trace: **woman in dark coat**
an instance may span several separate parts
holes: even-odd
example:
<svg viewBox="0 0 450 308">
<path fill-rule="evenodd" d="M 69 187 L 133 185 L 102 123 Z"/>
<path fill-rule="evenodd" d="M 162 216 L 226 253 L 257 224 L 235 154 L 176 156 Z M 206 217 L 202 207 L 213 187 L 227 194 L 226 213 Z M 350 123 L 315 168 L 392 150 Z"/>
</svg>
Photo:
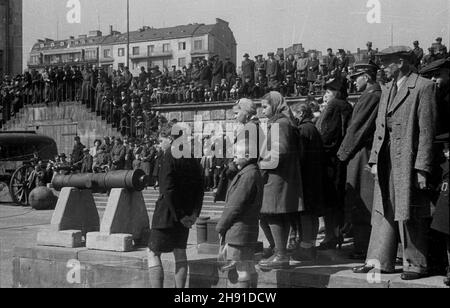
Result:
<svg viewBox="0 0 450 308">
<path fill-rule="evenodd" d="M 286 249 L 290 230 L 291 222 L 290 217 L 294 214 L 304 210 L 303 197 L 303 192 L 298 147 L 298 132 L 295 119 L 285 100 L 279 92 L 271 92 L 262 99 L 263 112 L 269 118 L 269 124 L 266 141 L 267 141 L 263 146 L 260 165 L 265 183 L 263 203 L 261 213 L 268 222 L 272 234 L 275 242 L 275 254 L 270 259 L 260 262 L 260 268 L 266 270 L 289 268 L 289 258 Z"/>
<path fill-rule="evenodd" d="M 163 288 L 164 274 L 161 259 L 161 253 L 173 253 L 175 258 L 175 288 L 184 288 L 186 283 L 188 265 L 186 251 L 189 231 L 195 223 L 201 212 L 204 194 L 200 165 L 196 159 L 174 159 L 171 149 L 172 143 L 181 136 L 172 136 L 172 127 L 169 125 L 161 129 L 160 138 L 163 155 L 159 172 L 160 196 L 156 204 L 155 212 L 153 216 L 152 227 L 149 243 L 149 272 L 150 282 L 153 288 Z"/>
<path fill-rule="evenodd" d="M 294 252 L 293 259 L 297 261 L 314 261 L 316 258 L 316 244 L 319 227 L 319 217 L 324 215 L 326 206 L 325 201 L 325 197 L 326 193 L 325 186 L 326 168 L 324 168 L 325 157 L 324 148 L 321 136 L 312 120 L 314 117 L 311 107 L 305 103 L 298 107 L 297 116 L 299 124 L 299 152 L 302 180 L 303 178 L 303 187 L 304 211 L 299 214 L 299 218 L 297 222 L 298 230 L 301 235 L 302 240 L 298 249 Z"/>
<path fill-rule="evenodd" d="M 323 250 L 334 249 L 338 246 L 342 246 L 343 240 L 341 230 L 344 225 L 345 219 L 345 214 L 344 210 L 345 206 L 346 164 L 337 159 L 337 153 L 344 139 L 352 114 L 352 107 L 345 99 L 345 93 L 343 89 L 343 82 L 339 79 L 334 79 L 326 84 L 326 92 L 324 100 L 327 105 L 316 125 L 321 134 L 325 149 L 325 155 L 327 170 L 326 188 L 327 206 L 327 213 L 324 217 L 325 222 L 326 236 L 319 249 Z"/>
</svg>

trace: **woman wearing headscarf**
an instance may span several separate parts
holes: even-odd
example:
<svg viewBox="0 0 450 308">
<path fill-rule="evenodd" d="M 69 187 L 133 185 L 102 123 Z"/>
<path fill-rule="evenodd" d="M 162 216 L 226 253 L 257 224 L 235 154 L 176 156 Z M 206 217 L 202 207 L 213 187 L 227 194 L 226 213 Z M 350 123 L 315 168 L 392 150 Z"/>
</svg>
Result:
<svg viewBox="0 0 450 308">
<path fill-rule="evenodd" d="M 298 146 L 299 139 L 296 121 L 290 109 L 282 95 L 278 92 L 271 92 L 262 99 L 263 112 L 268 119 L 267 142 L 263 144 L 260 165 L 265 183 L 262 209 L 261 214 L 268 223 L 275 245 L 275 254 L 270 258 L 260 262 L 260 269 L 265 270 L 281 269 L 288 268 L 290 259 L 286 250 L 291 224 L 290 216 L 304 210 L 303 199 L 303 192 L 299 157 Z"/>
</svg>

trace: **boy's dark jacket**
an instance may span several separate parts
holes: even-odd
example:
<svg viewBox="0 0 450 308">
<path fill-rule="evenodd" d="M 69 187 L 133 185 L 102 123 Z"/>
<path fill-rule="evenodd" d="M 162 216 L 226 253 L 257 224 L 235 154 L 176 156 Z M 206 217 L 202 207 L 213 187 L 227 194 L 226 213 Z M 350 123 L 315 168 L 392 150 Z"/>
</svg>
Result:
<svg viewBox="0 0 450 308">
<path fill-rule="evenodd" d="M 250 164 L 245 167 L 236 175 L 229 188 L 227 193 L 226 204 L 222 217 L 217 226 L 217 231 L 222 235 L 226 234 L 225 238 L 225 242 L 232 245 L 243 246 L 250 246 L 255 245 L 258 239 L 259 229 L 259 217 L 262 205 L 263 192 L 264 186 L 262 177 L 259 169 L 256 164 Z"/>
<path fill-rule="evenodd" d="M 176 227 L 184 217 L 192 215 L 196 211 L 200 213 L 202 207 L 204 195 L 203 184 L 203 179 L 199 162 L 194 159 L 175 159 L 169 149 L 161 158 L 161 165 L 159 173 L 160 196 L 157 202 L 152 225 L 152 229 L 166 229 Z"/>
</svg>

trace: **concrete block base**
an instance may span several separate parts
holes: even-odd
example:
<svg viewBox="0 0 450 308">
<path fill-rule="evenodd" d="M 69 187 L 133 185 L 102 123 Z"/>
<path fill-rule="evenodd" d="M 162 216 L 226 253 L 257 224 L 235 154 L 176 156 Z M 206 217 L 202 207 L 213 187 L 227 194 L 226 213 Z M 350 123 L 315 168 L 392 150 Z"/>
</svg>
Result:
<svg viewBox="0 0 450 308">
<path fill-rule="evenodd" d="M 120 252 L 129 252 L 134 249 L 133 240 L 133 236 L 130 234 L 110 234 L 98 232 L 87 233 L 86 244 L 86 248 L 94 250 L 98 250 Z"/>
<path fill-rule="evenodd" d="M 67 230 L 65 231 L 41 231 L 38 233 L 37 244 L 39 246 L 64 247 L 62 248 L 78 248 L 84 246 L 82 231 L 72 230 Z"/>
</svg>

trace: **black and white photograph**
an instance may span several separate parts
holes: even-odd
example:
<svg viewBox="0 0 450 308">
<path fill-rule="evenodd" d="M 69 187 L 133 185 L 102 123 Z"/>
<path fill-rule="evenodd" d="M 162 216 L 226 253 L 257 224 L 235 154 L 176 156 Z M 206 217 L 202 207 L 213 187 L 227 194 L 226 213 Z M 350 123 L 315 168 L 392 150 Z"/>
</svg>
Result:
<svg viewBox="0 0 450 308">
<path fill-rule="evenodd" d="M 398 289 L 445 289 L 450 287 L 449 166 L 450 60 L 450 0 L 33 0 L 0 0 L 0 288 L 31 289 L 57 288 L 168 289 L 170 293 L 159 293 L 163 303 L 212 307 L 223 304 L 281 304 L 294 297 L 281 289 Z"/>
</svg>

